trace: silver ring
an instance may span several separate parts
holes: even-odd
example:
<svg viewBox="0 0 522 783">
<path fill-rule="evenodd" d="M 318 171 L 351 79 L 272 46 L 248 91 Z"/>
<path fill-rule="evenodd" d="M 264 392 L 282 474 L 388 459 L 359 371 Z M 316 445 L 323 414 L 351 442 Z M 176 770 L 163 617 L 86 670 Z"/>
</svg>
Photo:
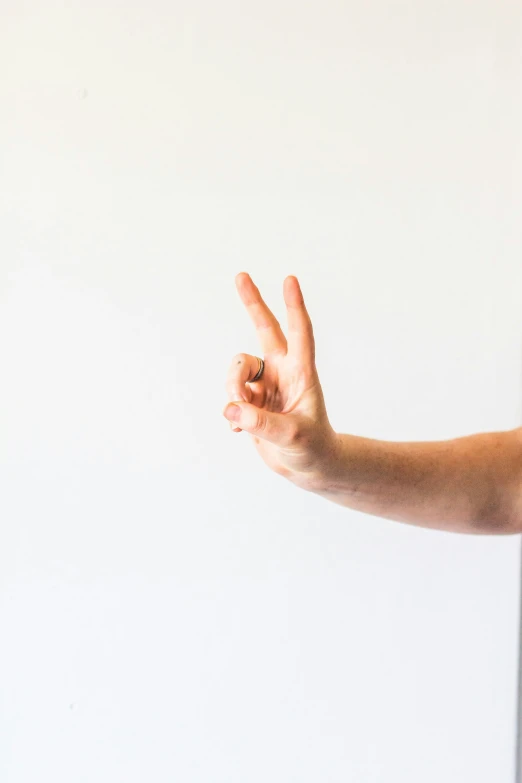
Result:
<svg viewBox="0 0 522 783">
<path fill-rule="evenodd" d="M 262 358 L 258 357 L 255 357 L 258 359 L 259 363 L 259 368 L 254 378 L 247 382 L 252 383 L 260 379 L 263 373 L 264 369 L 264 362 Z"/>
</svg>

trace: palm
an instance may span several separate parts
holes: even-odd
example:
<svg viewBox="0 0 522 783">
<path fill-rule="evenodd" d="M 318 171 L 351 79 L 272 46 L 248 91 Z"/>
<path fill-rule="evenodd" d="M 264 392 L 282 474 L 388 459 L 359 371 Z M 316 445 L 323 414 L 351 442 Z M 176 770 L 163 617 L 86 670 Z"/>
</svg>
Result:
<svg viewBox="0 0 522 783">
<path fill-rule="evenodd" d="M 255 435 L 250 436 L 263 459 L 272 469 L 289 477 L 304 474 L 315 467 L 313 463 L 321 457 L 327 440 L 332 431 L 327 418 L 324 399 L 315 364 L 315 346 L 312 326 L 296 277 L 286 277 L 284 284 L 284 297 L 287 308 L 288 326 L 288 338 L 284 335 L 279 323 L 262 298 L 248 273 L 240 273 L 236 278 L 237 290 L 251 317 L 259 336 L 265 368 L 261 379 L 253 384 L 247 380 L 255 375 L 249 363 L 254 358 L 244 354 L 232 368 L 227 387 L 232 399 L 244 399 L 258 408 L 288 416 L 300 434 L 291 445 L 282 445 Z M 234 431 L 242 431 L 237 426 Z"/>
</svg>

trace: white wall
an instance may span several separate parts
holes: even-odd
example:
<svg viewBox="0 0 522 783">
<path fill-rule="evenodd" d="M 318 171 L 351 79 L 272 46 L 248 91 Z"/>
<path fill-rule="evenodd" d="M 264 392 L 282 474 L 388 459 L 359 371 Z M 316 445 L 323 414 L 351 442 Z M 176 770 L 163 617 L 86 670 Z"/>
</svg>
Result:
<svg viewBox="0 0 522 783">
<path fill-rule="evenodd" d="M 256 336 L 233 285 L 236 272 L 248 270 L 284 325 L 282 282 L 287 273 L 298 275 L 315 325 L 318 366 L 332 423 L 339 431 L 396 440 L 430 440 L 521 425 L 521 4 L 498 0 L 406 3 L 267 0 L 262 3 L 212 2 L 9 2 L 2 5 L 0 41 L 0 432 L 0 777 L 4 783 L 172 783 L 318 783 L 511 783 L 514 770 L 519 537 L 466 537 L 423 530 L 344 509 L 293 487 L 261 464 L 246 435 L 231 433 L 222 413 L 227 365 L 237 351 L 259 352 Z"/>
</svg>

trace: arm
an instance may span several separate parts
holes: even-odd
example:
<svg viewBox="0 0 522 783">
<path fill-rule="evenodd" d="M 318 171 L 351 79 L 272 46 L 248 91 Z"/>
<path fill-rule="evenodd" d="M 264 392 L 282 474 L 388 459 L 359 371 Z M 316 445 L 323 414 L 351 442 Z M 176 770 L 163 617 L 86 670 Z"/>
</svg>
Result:
<svg viewBox="0 0 522 783">
<path fill-rule="evenodd" d="M 419 526 L 463 533 L 522 533 L 522 428 L 508 431 L 481 433 L 444 441 L 424 442 L 389 442 L 346 434 L 337 434 L 337 443 L 329 458 L 325 460 L 323 472 L 305 488 L 337 504 L 374 515 Z"/>
<path fill-rule="evenodd" d="M 329 420 L 315 361 L 315 344 L 312 325 L 297 278 L 291 275 L 285 279 L 283 288 L 288 320 L 288 339 L 247 272 L 236 276 L 236 286 L 257 330 L 265 358 L 264 373 L 258 377 L 259 362 L 254 355 L 236 354 L 230 365 L 226 386 L 230 403 L 223 412 L 234 432 L 248 432 L 260 456 L 269 468 L 301 488 L 315 493 L 335 503 L 370 514 L 420 526 L 463 533 L 522 533 L 522 427 L 513 430 L 475 434 L 444 441 L 424 442 L 390 442 L 335 432 Z"/>
</svg>

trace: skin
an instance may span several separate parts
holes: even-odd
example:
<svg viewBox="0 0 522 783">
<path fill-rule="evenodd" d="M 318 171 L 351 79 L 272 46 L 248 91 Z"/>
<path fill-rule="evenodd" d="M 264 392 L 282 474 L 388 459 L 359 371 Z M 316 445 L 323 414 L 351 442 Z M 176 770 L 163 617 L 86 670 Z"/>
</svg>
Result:
<svg viewBox="0 0 522 783">
<path fill-rule="evenodd" d="M 313 492 L 332 502 L 373 515 L 425 527 L 461 533 L 522 533 L 522 427 L 507 431 L 475 434 L 444 441 L 422 442 L 390 442 L 335 432 L 328 419 L 325 402 L 315 363 L 315 345 L 312 325 L 297 277 L 288 275 L 283 282 L 283 293 L 287 311 L 287 337 L 248 273 L 240 272 L 235 279 L 237 291 L 256 328 L 265 365 L 262 377 L 254 383 L 248 381 L 256 375 L 259 365 L 256 356 L 240 352 L 233 358 L 227 374 L 226 389 L 229 401 L 223 411 L 233 432 L 247 432 L 265 465 L 302 489 Z M 231 415 L 235 411 L 239 417 L 234 420 Z"/>
</svg>

